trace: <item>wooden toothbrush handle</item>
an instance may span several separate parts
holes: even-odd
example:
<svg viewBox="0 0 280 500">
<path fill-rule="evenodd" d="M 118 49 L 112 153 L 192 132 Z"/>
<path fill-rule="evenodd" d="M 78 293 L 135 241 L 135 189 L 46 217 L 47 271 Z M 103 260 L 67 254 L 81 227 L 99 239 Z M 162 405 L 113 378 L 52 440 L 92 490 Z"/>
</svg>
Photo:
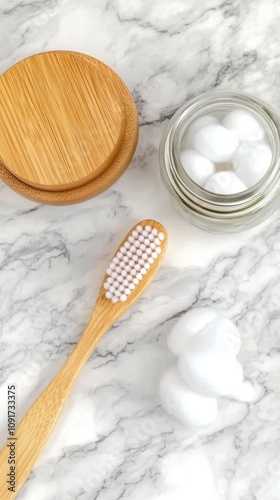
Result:
<svg viewBox="0 0 280 500">
<path fill-rule="evenodd" d="M 16 429 L 14 438 L 9 438 L 0 453 L 0 496 L 1 500 L 9 500 L 14 499 L 27 478 L 50 435 L 61 413 L 65 403 L 78 376 L 81 370 L 91 354 L 98 341 L 111 325 L 114 321 L 108 321 L 104 314 L 92 314 L 91 319 L 75 349 L 52 381 L 36 400 L 25 415 Z M 13 470 L 8 462 L 11 452 L 12 443 L 14 443 L 16 455 L 15 460 L 15 493 L 8 489 L 13 484 L 6 482 L 12 477 L 6 475 Z"/>
</svg>

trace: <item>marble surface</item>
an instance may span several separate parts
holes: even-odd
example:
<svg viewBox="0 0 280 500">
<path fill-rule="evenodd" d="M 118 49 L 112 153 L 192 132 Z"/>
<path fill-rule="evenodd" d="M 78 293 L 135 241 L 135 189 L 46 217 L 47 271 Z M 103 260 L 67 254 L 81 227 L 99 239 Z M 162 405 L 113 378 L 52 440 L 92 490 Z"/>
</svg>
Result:
<svg viewBox="0 0 280 500">
<path fill-rule="evenodd" d="M 152 500 L 278 500 L 280 493 L 280 350 L 280 225 L 278 213 L 262 226 L 248 232 L 232 236 L 215 236 L 191 227 L 174 213 L 159 182 L 157 155 L 159 141 L 168 119 L 187 99 L 213 88 L 242 89 L 261 97 L 280 111 L 279 77 L 280 73 L 279 4 L 274 0 L 252 2 L 211 0 L 207 1 L 157 0 L 153 2 L 114 0 L 2 0 L 0 7 L 0 73 L 22 58 L 41 51 L 63 49 L 82 51 L 104 60 L 126 81 L 136 101 L 141 125 L 139 144 L 131 165 L 119 181 L 103 195 L 79 205 L 58 208 L 38 205 L 19 196 L 0 182 L 0 408 L 1 443 L 5 443 L 7 384 L 16 384 L 19 419 L 53 377 L 78 340 L 89 317 L 105 268 L 118 243 L 134 223 L 146 217 L 158 218 L 168 229 L 170 240 L 168 254 L 159 274 L 141 299 L 102 340 L 83 371 L 54 432 L 30 477 L 18 496 L 19 500 L 141 500 L 145 498 Z M 204 430 L 186 429 L 162 411 L 157 394 L 158 380 L 169 361 L 166 352 L 166 337 L 177 318 L 195 305 L 213 305 L 237 323 L 243 340 L 240 358 L 244 366 L 246 377 L 261 388 L 257 403 L 250 404 L 220 399 L 218 419 Z"/>
</svg>

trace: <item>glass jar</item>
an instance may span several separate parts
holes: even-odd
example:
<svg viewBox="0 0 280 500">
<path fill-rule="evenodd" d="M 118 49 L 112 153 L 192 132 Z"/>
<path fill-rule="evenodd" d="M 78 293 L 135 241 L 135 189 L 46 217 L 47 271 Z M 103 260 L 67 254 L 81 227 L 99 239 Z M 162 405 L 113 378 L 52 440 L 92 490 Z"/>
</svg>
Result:
<svg viewBox="0 0 280 500">
<path fill-rule="evenodd" d="M 278 115 L 268 105 L 257 98 L 244 92 L 236 91 L 213 90 L 193 99 L 179 109 L 170 120 L 162 138 L 159 151 L 159 158 L 161 177 L 171 196 L 175 207 L 183 217 L 196 226 L 215 233 L 232 233 L 245 230 L 255 226 L 266 219 L 279 206 L 280 176 L 279 162 L 280 154 L 280 124 Z M 191 179 L 184 169 L 180 157 L 181 145 L 189 126 L 198 118 L 206 114 L 223 114 L 237 109 L 245 110 L 255 117 L 265 130 L 266 140 L 272 150 L 272 158 L 269 168 L 259 182 L 247 189 L 238 193 L 230 194 L 216 194 L 206 190 Z"/>
</svg>

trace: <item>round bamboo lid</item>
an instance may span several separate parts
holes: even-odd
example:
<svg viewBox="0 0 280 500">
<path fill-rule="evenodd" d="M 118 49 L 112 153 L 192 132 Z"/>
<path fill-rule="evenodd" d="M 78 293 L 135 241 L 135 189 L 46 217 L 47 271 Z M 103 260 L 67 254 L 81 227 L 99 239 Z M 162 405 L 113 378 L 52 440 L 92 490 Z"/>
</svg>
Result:
<svg viewBox="0 0 280 500">
<path fill-rule="evenodd" d="M 1 100 L 0 115 L 0 175 L 12 188 L 26 196 L 42 203 L 63 204 L 81 201 L 97 194 L 111 185 L 126 168 L 134 152 L 138 136 L 138 122 L 135 104 L 127 88 L 118 75 L 102 62 L 82 54 L 65 51 L 55 51 L 40 54 L 30 57 L 16 64 L 0 77 L 0 96 Z"/>
</svg>

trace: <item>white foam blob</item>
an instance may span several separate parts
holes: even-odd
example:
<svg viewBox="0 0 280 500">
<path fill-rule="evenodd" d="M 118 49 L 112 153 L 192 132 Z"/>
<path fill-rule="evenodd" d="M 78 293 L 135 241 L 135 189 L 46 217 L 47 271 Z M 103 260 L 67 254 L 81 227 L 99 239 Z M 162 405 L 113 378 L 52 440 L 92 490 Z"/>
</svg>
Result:
<svg viewBox="0 0 280 500">
<path fill-rule="evenodd" d="M 202 426 L 210 424 L 215 419 L 217 412 L 217 400 L 214 398 L 204 397 L 195 393 L 190 389 L 188 387 L 181 378 L 176 367 L 166 372 L 161 379 L 159 389 L 159 394 L 162 405 L 167 412 L 178 419 L 186 425 L 197 426 Z"/>
<path fill-rule="evenodd" d="M 167 339 L 167 343 L 170 350 L 175 356 L 179 356 L 186 347 L 189 341 L 192 337 L 196 335 L 206 326 L 215 319 L 219 317 L 219 314 L 214 310 L 206 307 L 202 308 L 197 308 L 190 310 L 181 317 L 176 323 L 170 333 Z"/>
<path fill-rule="evenodd" d="M 242 366 L 236 358 L 236 349 L 239 349 L 240 344 L 240 340 L 235 331 L 236 329 L 234 325 L 230 326 L 230 320 L 222 319 L 218 318 L 212 322 L 198 334 L 192 338 L 186 348 L 179 357 L 178 362 L 178 368 L 181 375 L 190 388 L 199 394 L 209 397 L 213 397 L 231 394 L 239 389 L 243 382 L 243 373 Z M 236 345 L 232 346 L 232 338 L 236 339 Z"/>
<path fill-rule="evenodd" d="M 230 397 L 239 401 L 249 403 L 254 403 L 260 399 L 260 398 L 264 393 L 264 389 L 259 385 L 258 384 L 254 385 L 250 382 L 249 381 L 245 381 L 235 393 L 230 394 Z"/>
</svg>

